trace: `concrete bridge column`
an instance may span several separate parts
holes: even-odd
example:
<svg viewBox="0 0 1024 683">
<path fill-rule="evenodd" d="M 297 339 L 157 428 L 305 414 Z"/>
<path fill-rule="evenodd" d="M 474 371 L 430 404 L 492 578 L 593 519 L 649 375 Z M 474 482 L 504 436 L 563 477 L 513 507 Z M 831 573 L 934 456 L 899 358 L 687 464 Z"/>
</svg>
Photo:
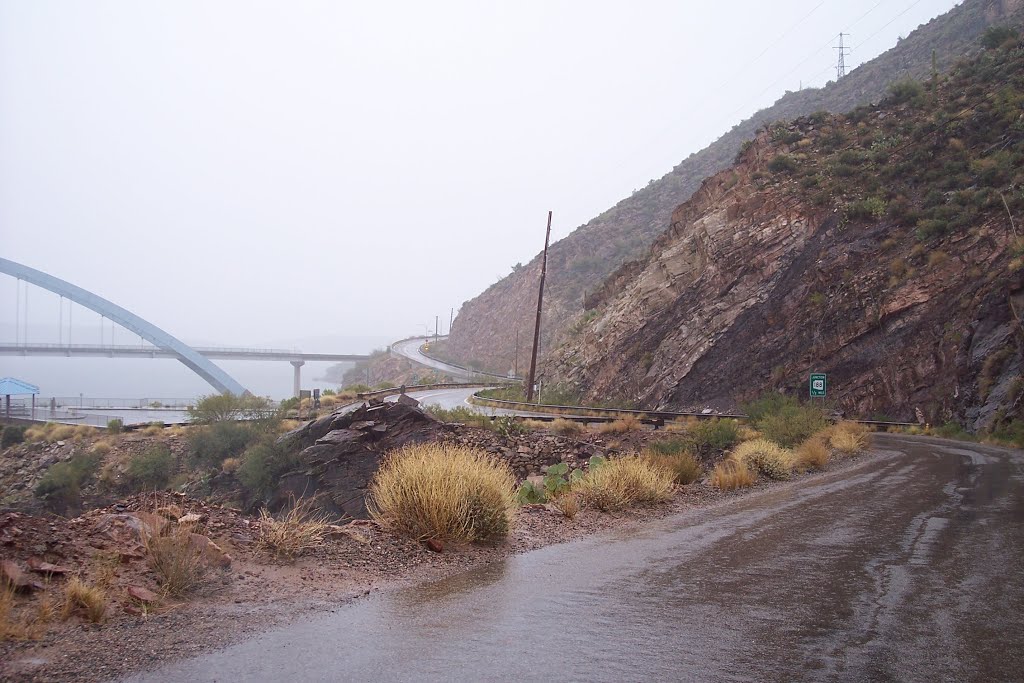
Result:
<svg viewBox="0 0 1024 683">
<path fill-rule="evenodd" d="M 301 384 L 301 367 L 304 365 L 305 361 L 300 360 L 296 361 L 294 360 L 289 362 L 294 366 L 293 394 L 296 399 L 300 396 Z"/>
</svg>

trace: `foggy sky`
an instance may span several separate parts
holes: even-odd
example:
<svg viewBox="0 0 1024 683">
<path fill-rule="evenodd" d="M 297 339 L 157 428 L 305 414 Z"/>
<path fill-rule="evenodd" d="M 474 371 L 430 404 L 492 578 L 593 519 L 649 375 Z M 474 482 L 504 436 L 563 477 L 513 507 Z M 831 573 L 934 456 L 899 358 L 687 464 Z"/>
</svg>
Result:
<svg viewBox="0 0 1024 683">
<path fill-rule="evenodd" d="M 788 91 L 834 79 L 836 34 L 850 32 L 851 66 L 876 56 L 919 25 L 957 4 L 951 0 L 794 0 L 775 2 L 433 2 L 427 3 L 257 2 L 18 2 L 0 1 L 0 255 L 43 270 L 102 295 L 190 342 L 239 346 L 294 345 L 297 340 L 354 335 L 397 338 L 431 329 L 438 314 L 446 330 L 449 312 L 540 251 L 547 209 L 554 210 L 554 239 L 564 236 Z M 32 341 L 57 341 L 58 297 L 30 287 Z M 13 338 L 14 279 L 0 275 L 0 331 Z M 97 329 L 97 317 L 78 307 L 76 319 Z"/>
</svg>

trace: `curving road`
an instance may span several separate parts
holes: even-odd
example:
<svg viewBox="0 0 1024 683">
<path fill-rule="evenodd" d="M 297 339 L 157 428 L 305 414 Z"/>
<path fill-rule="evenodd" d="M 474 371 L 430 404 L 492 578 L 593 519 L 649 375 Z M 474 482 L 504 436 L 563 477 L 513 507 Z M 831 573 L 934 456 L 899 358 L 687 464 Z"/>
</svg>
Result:
<svg viewBox="0 0 1024 683">
<path fill-rule="evenodd" d="M 421 353 L 420 348 L 425 342 L 431 341 L 434 337 L 424 337 L 395 342 L 391 347 L 391 351 L 422 365 L 438 370 L 458 379 L 472 380 L 481 376 L 493 377 L 501 379 L 507 379 L 502 376 L 489 373 L 472 371 L 445 363 L 426 356 Z"/>
<path fill-rule="evenodd" d="M 639 526 L 521 555 L 439 582 L 378 594 L 325 615 L 274 630 L 216 653 L 180 662 L 132 681 L 325 681 L 348 680 L 411 681 L 644 681 L 648 680 L 717 681 L 1020 681 L 1024 675 L 1024 460 L 1021 452 L 938 440 L 878 435 L 878 454 L 857 464 Z"/>
</svg>

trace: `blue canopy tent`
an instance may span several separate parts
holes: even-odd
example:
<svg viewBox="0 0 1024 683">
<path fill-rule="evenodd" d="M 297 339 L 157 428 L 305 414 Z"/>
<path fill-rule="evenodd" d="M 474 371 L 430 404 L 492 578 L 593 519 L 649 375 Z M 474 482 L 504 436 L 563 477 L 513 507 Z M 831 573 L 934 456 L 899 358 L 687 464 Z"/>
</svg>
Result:
<svg viewBox="0 0 1024 683">
<path fill-rule="evenodd" d="M 8 421 L 11 417 L 11 395 L 31 395 L 32 401 L 32 409 L 31 416 L 34 420 L 35 410 L 35 398 L 39 391 L 39 387 L 17 379 L 9 377 L 0 379 L 0 395 L 5 396 L 5 416 Z"/>
</svg>

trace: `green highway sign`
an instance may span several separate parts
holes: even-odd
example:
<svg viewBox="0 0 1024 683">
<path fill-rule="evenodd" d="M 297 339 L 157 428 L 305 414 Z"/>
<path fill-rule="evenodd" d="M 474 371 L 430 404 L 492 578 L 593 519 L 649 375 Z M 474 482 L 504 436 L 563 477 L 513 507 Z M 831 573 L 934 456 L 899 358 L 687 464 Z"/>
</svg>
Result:
<svg viewBox="0 0 1024 683">
<path fill-rule="evenodd" d="M 811 373 L 809 384 L 810 397 L 825 397 L 827 384 L 826 375 L 823 373 Z"/>
</svg>

